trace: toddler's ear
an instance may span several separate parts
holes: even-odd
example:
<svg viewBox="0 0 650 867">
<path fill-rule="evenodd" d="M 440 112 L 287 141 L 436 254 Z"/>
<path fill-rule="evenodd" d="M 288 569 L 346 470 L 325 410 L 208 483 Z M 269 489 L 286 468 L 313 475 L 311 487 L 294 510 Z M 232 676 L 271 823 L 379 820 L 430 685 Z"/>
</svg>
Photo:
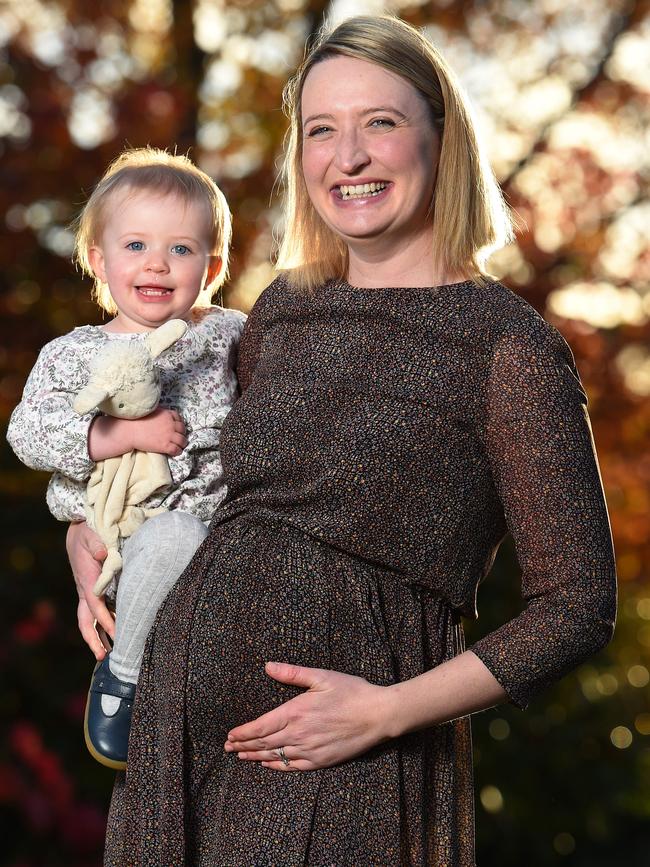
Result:
<svg viewBox="0 0 650 867">
<path fill-rule="evenodd" d="M 206 279 L 206 286 L 210 285 L 214 279 L 218 276 L 222 269 L 223 262 L 221 257 L 213 255 L 209 257 L 208 271 Z"/>
<path fill-rule="evenodd" d="M 102 249 L 96 246 L 93 246 L 88 249 L 88 260 L 95 275 L 98 279 L 104 283 L 107 283 L 106 276 L 104 257 Z"/>
</svg>

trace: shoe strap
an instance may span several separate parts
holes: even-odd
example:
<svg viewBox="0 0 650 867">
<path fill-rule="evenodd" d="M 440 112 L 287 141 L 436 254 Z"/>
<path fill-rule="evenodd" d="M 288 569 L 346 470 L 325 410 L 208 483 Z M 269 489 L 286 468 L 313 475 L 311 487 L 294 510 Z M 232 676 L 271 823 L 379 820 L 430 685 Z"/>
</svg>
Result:
<svg viewBox="0 0 650 867">
<path fill-rule="evenodd" d="M 118 679 L 109 672 L 103 672 L 95 676 L 89 692 L 110 695 L 131 701 L 135 698 L 136 684 L 129 683 Z"/>
</svg>

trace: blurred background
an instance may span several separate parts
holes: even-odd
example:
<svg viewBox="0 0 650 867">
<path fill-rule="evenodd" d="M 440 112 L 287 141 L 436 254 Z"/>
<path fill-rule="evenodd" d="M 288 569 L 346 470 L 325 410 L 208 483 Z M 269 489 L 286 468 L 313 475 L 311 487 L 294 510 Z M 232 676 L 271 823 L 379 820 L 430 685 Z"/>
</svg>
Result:
<svg viewBox="0 0 650 867">
<path fill-rule="evenodd" d="M 517 242 L 493 257 L 492 271 L 554 323 L 572 346 L 586 389 L 610 509 L 620 577 L 620 616 L 615 641 L 523 712 L 507 706 L 474 718 L 478 865 L 641 865 L 650 863 L 650 400 L 650 204 L 647 197 L 650 162 L 650 4 L 645 0 L 494 0 L 381 3 L 310 0 L 175 0 L 4 0 L 0 4 L 0 411 L 4 427 L 42 343 L 83 323 L 101 321 L 89 299 L 90 286 L 71 266 L 72 237 L 67 227 L 109 161 L 125 146 L 156 145 L 186 151 L 221 184 L 234 212 L 234 253 L 225 304 L 247 310 L 273 274 L 269 263 L 279 212 L 272 185 L 286 122 L 280 108 L 282 87 L 301 56 L 306 38 L 327 21 L 362 12 L 392 11 L 424 29 L 456 69 L 471 97 L 497 176 L 523 223 Z M 82 717 L 92 660 L 76 629 L 76 596 L 64 553 L 64 528 L 51 518 L 43 501 L 47 477 L 22 468 L 3 441 L 0 454 L 3 527 L 0 592 L 0 863 L 15 867 L 99 865 L 112 774 L 91 759 L 83 746 Z M 470 641 L 518 611 L 518 571 L 512 548 L 506 542 L 479 598 L 480 622 L 467 625 Z"/>
</svg>

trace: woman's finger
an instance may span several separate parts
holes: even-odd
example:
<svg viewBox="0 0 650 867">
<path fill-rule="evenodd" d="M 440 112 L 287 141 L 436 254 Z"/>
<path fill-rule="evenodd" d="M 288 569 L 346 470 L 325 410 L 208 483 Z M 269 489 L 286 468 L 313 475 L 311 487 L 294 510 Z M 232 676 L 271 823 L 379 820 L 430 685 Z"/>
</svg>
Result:
<svg viewBox="0 0 650 867">
<path fill-rule="evenodd" d="M 110 637 L 114 639 L 115 629 L 114 617 L 107 607 L 103 598 L 99 598 L 92 595 L 87 595 L 85 601 L 93 618 Z"/>
<path fill-rule="evenodd" d="M 107 550 L 101 539 L 95 531 L 91 530 L 85 522 L 70 525 L 69 534 L 72 538 L 75 530 L 79 545 L 81 549 L 88 552 L 93 560 L 101 564 L 107 558 Z"/>
<path fill-rule="evenodd" d="M 103 647 L 109 652 L 112 648 L 112 639 L 114 639 L 114 635 L 109 635 L 104 628 L 100 624 L 96 622 L 95 627 L 98 635 Z M 114 624 L 114 618 L 112 618 L 113 622 Z"/>
<path fill-rule="evenodd" d="M 247 761 L 270 762 L 278 761 L 282 762 L 282 758 L 279 754 L 278 749 L 269 749 L 271 750 L 247 751 L 237 751 L 238 758 Z M 283 747 L 286 759 L 290 762 L 296 762 L 303 757 L 298 751 L 296 747 Z"/>
<path fill-rule="evenodd" d="M 276 771 L 287 772 L 303 772 L 317 769 L 317 766 L 306 760 L 302 760 L 290 761 L 289 765 L 285 765 L 281 760 L 276 759 L 269 761 L 265 761 L 261 763 L 263 767 Z"/>
<path fill-rule="evenodd" d="M 281 662 L 269 661 L 265 667 L 266 673 L 274 679 L 280 682 L 306 688 L 312 688 L 318 685 L 327 673 L 325 670 Z"/>
<path fill-rule="evenodd" d="M 227 752 L 240 751 L 252 751 L 257 752 L 277 750 L 280 747 L 285 745 L 287 741 L 286 727 L 265 736 L 246 740 L 241 739 L 233 740 L 228 739 L 224 747 Z"/>
<path fill-rule="evenodd" d="M 77 612 L 79 629 L 83 638 L 98 661 L 106 657 L 107 649 L 102 643 L 95 627 L 95 621 L 85 601 L 80 598 Z"/>
<path fill-rule="evenodd" d="M 250 753 L 242 752 L 238 753 L 238 758 L 244 761 L 258 761 L 264 766 L 273 770 L 290 771 L 301 771 L 312 770 L 316 768 L 315 764 L 296 752 L 296 747 L 283 747 L 284 758 L 279 754 L 277 749 L 263 752 L 256 752 Z"/>
<path fill-rule="evenodd" d="M 244 742 L 264 738 L 274 734 L 280 733 L 288 725 L 288 716 L 286 708 L 291 702 L 288 702 L 259 717 L 255 720 L 233 729 L 228 733 L 228 742 Z"/>
</svg>

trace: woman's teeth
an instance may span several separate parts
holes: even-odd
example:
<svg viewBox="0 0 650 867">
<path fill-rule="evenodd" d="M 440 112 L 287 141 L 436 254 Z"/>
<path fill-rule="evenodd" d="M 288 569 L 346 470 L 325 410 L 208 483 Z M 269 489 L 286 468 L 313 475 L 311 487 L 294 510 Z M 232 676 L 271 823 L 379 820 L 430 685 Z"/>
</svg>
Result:
<svg viewBox="0 0 650 867">
<path fill-rule="evenodd" d="M 347 199 L 355 197 L 373 196 L 377 195 L 386 188 L 387 182 L 374 182 L 369 184 L 347 185 L 341 185 L 339 188 L 342 199 Z"/>
</svg>

